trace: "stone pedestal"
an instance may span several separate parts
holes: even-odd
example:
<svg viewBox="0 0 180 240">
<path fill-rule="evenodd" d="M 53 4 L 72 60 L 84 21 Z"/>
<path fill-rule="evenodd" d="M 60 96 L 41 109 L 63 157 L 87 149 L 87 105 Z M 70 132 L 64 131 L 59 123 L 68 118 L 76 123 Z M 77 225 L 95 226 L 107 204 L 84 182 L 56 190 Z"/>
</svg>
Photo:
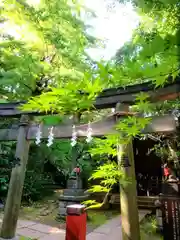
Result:
<svg viewBox="0 0 180 240">
<path fill-rule="evenodd" d="M 85 194 L 85 190 L 82 189 L 82 183 L 81 179 L 69 179 L 67 185 L 67 189 L 64 189 L 60 196 L 59 197 L 59 212 L 57 218 L 60 219 L 65 217 L 66 215 L 66 207 L 69 205 L 75 204 L 79 204 L 83 201 L 87 200 L 89 196 L 86 192 Z"/>
<path fill-rule="evenodd" d="M 67 183 L 67 189 L 82 189 L 82 181 L 79 177 L 78 179 L 69 179 Z"/>
</svg>

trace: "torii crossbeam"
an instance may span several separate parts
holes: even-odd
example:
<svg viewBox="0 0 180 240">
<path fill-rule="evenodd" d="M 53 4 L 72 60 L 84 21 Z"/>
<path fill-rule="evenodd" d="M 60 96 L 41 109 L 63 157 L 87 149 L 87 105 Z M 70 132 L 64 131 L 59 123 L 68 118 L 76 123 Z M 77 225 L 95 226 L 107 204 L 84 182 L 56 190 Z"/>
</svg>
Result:
<svg viewBox="0 0 180 240">
<path fill-rule="evenodd" d="M 174 82 L 170 83 L 166 83 L 163 88 L 155 88 L 155 86 L 152 82 L 148 82 L 141 84 L 131 85 L 133 86 L 128 86 L 124 88 L 120 87 L 116 88 L 104 89 L 95 100 L 94 105 L 95 109 L 101 109 L 112 108 L 116 107 L 116 104 L 119 103 L 130 105 L 134 104 L 137 95 L 141 92 L 146 92 L 149 96 L 151 102 L 154 102 L 168 100 L 172 100 L 178 98 L 180 95 L 180 78 L 177 78 Z M 22 115 L 23 114 L 27 114 L 36 116 L 39 115 L 46 115 L 47 113 L 41 113 L 37 111 L 24 112 L 20 110 L 19 111 L 19 107 L 25 103 L 23 100 L 19 102 L 5 103 L 1 103 L 0 106 L 0 117 L 18 117 Z"/>
<path fill-rule="evenodd" d="M 167 133 L 165 134 L 171 133 L 176 131 L 176 124 L 177 124 L 173 116 L 169 115 L 165 115 L 163 116 L 154 116 L 151 121 L 145 128 L 146 129 L 142 129 L 142 133 L 148 134 L 149 133 Z M 117 117 L 116 114 L 114 114 L 107 117 L 103 120 L 91 123 L 92 135 L 92 136 L 97 137 L 103 136 L 111 133 L 115 133 L 116 131 L 115 127 L 117 123 L 117 120 L 122 118 L 122 116 Z M 72 125 L 56 125 L 53 130 L 54 136 L 54 138 L 58 139 L 69 138 L 69 140 L 72 136 Z M 13 126 L 12 128 L 6 129 L 1 129 L 0 132 L 0 141 L 16 141 L 18 136 L 19 127 L 17 126 Z M 36 135 L 40 126 L 36 124 L 32 124 L 27 127 L 26 134 L 26 139 L 29 140 L 34 140 L 36 139 Z M 88 124 L 82 124 L 80 125 L 76 125 L 76 131 L 77 137 L 86 137 L 87 134 Z M 49 130 L 50 126 L 42 125 L 41 128 L 42 135 L 41 139 L 47 139 L 49 135 Z"/>
</svg>

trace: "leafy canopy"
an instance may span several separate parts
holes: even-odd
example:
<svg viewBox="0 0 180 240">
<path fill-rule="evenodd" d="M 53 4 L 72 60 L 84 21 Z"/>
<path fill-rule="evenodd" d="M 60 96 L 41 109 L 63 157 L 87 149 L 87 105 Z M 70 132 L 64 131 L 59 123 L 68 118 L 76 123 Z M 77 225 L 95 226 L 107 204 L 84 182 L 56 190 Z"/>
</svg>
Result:
<svg viewBox="0 0 180 240">
<path fill-rule="evenodd" d="M 179 46 L 179 8 L 178 1 L 161 0 L 157 1 L 148 0 L 150 1 L 140 0 L 138 1 L 134 0 L 135 9 L 140 17 L 140 23 L 137 29 L 135 30 L 131 41 L 125 44 L 117 53 L 115 57 L 116 64 L 118 65 L 118 69 L 122 76 L 129 78 L 129 83 L 137 83 L 151 80 L 155 82 L 156 86 L 163 86 L 165 82 L 175 78 L 179 73 L 179 59 L 180 55 Z"/>
<path fill-rule="evenodd" d="M 32 1 L 26 0 L 14 1 L 12 0 L 2 1 L 0 8 L 1 15 L 0 46 L 0 61 L 1 65 L 0 72 L 1 82 L 0 88 L 5 91 L 7 96 L 11 99 L 28 99 L 29 97 L 39 95 L 50 87 L 58 88 L 70 81 L 76 82 L 82 78 L 84 71 L 89 68 L 87 62 L 89 58 L 84 51 L 89 45 L 94 43 L 94 39 L 86 34 L 86 28 L 84 24 L 76 15 L 76 5 L 72 3 L 68 4 L 66 0 L 40 0 L 39 3 L 31 4 Z"/>
<path fill-rule="evenodd" d="M 154 81 L 156 86 L 162 86 L 170 77 L 175 78 L 179 71 L 179 47 L 177 39 L 179 35 L 178 16 L 179 12 L 176 0 L 171 4 L 165 1 L 148 1 L 148 5 L 142 0 L 134 3 L 141 16 L 141 23 L 134 33 L 132 40 L 119 50 L 114 60 L 108 63 L 98 63 L 95 69 L 91 68 L 87 63 L 87 57 L 85 53 L 85 49 L 89 43 L 83 23 L 79 20 L 65 0 L 47 0 L 41 1 L 39 5 L 31 5 L 29 1 L 15 1 L 9 0 L 2 3 L 1 10 L 2 21 L 5 27 L 1 31 L 0 53 L 1 71 L 1 83 L 6 85 L 2 89 L 10 93 L 10 98 L 21 99 L 29 99 L 28 103 L 24 105 L 23 110 L 56 111 L 65 114 L 80 112 L 90 109 L 93 105 L 93 101 L 99 92 L 105 87 L 124 86 L 131 84 L 144 82 L 150 80 Z M 94 155 L 99 155 L 107 154 L 115 156 L 117 155 L 115 147 L 118 143 L 126 146 L 133 137 L 140 135 L 141 131 L 150 120 L 150 118 L 134 117 L 130 117 L 118 123 L 116 129 L 122 134 L 111 134 L 107 136 L 105 140 L 96 140 L 95 145 L 90 152 Z M 96 186 L 91 190 L 109 192 L 116 181 L 124 181 L 124 176 L 120 170 L 118 164 L 108 162 L 94 173 L 93 178 L 104 178 L 101 182 L 101 186 Z M 143 113 L 151 110 L 151 103 L 148 102 L 148 97 L 140 93 L 135 104 L 137 112 Z M 12 26 L 19 33 L 19 38 L 11 38 L 5 30 L 6 26 Z"/>
</svg>

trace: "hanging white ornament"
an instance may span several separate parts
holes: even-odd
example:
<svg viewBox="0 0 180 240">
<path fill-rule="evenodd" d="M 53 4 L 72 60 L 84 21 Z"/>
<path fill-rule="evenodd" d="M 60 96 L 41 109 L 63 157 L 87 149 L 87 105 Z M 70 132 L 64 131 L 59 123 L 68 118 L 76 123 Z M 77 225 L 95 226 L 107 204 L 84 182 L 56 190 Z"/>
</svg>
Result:
<svg viewBox="0 0 180 240">
<path fill-rule="evenodd" d="M 36 145 L 39 145 L 41 142 L 42 134 L 40 126 L 39 125 L 38 130 L 36 133 L 36 142 L 35 140 Z"/>
<path fill-rule="evenodd" d="M 53 131 L 53 127 L 51 127 L 50 130 L 48 138 L 48 141 L 47 146 L 49 147 L 53 144 L 54 136 Z"/>
<path fill-rule="evenodd" d="M 72 135 L 71 142 L 71 146 L 74 147 L 76 145 L 77 141 L 77 134 L 76 130 L 75 125 L 73 125 L 72 130 Z"/>
<path fill-rule="evenodd" d="M 93 138 L 92 137 L 92 129 L 90 125 L 90 121 L 88 124 L 87 134 L 86 141 L 87 143 L 91 142 Z"/>
</svg>

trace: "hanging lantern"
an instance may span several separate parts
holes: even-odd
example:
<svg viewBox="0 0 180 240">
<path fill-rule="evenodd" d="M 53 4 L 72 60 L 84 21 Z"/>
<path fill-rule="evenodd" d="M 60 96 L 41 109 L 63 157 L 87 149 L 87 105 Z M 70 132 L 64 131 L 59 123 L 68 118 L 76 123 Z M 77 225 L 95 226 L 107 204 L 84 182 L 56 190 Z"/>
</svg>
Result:
<svg viewBox="0 0 180 240">
<path fill-rule="evenodd" d="M 88 124 L 87 134 L 86 141 L 87 143 L 91 142 L 93 138 L 92 137 L 92 129 L 90 125 L 90 121 Z"/>
<path fill-rule="evenodd" d="M 76 145 L 77 141 L 77 134 L 76 130 L 75 125 L 73 125 L 72 130 L 72 135 L 71 142 L 71 146 L 74 147 Z"/>
<path fill-rule="evenodd" d="M 49 147 L 53 144 L 54 136 L 53 131 L 53 127 L 51 127 L 48 138 L 48 141 L 47 146 Z"/>
<path fill-rule="evenodd" d="M 35 140 L 36 145 L 39 145 L 41 142 L 42 134 L 40 126 L 39 126 L 38 130 L 36 134 L 36 142 Z"/>
</svg>

